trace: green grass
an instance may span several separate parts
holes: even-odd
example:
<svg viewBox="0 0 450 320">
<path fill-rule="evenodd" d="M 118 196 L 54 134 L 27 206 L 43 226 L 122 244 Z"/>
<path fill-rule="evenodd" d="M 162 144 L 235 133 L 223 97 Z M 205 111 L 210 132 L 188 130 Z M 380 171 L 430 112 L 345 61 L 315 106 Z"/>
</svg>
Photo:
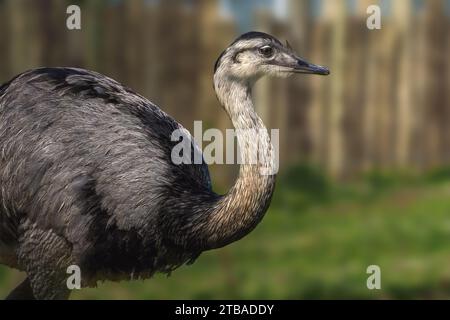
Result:
<svg viewBox="0 0 450 320">
<path fill-rule="evenodd" d="M 337 188 L 324 181 L 320 181 L 312 196 L 298 197 L 305 194 L 303 187 L 288 183 L 285 188 L 280 182 L 273 204 L 263 221 L 256 230 L 242 240 L 223 249 L 202 254 L 194 265 L 181 267 L 169 277 L 158 275 L 149 280 L 117 283 L 108 282 L 101 284 L 95 289 L 84 289 L 73 293 L 73 299 L 219 299 L 223 298 L 266 299 L 351 298 L 385 299 L 396 298 L 450 298 L 450 184 L 447 179 L 431 182 L 385 185 L 374 192 L 372 187 L 365 184 Z M 380 265 L 382 290 L 368 290 L 366 286 L 366 268 L 373 264 Z M 0 295 L 4 296 L 20 278 L 19 274 L 2 267 L 0 271 Z M 378 188 L 380 183 L 378 177 L 376 181 Z"/>
</svg>

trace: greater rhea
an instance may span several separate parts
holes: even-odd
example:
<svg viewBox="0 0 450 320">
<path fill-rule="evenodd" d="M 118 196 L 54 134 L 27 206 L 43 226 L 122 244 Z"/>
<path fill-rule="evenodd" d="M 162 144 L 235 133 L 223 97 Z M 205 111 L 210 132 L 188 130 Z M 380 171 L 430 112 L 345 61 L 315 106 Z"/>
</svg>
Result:
<svg viewBox="0 0 450 320">
<path fill-rule="evenodd" d="M 76 68 L 40 68 L 22 73 L 0 87 L 0 263 L 26 272 L 27 278 L 8 296 L 12 299 L 66 299 L 71 294 L 66 284 L 68 266 L 77 265 L 82 270 L 82 286 L 95 286 L 98 280 L 116 280 L 151 277 L 155 272 L 168 273 L 186 263 L 192 263 L 203 251 L 222 247 L 245 236 L 260 222 L 268 207 L 274 190 L 275 174 L 261 174 L 261 167 L 271 168 L 274 162 L 268 132 L 254 110 L 251 95 L 251 87 L 262 75 L 283 76 L 299 73 L 329 74 L 328 69 L 303 61 L 292 50 L 270 35 L 259 32 L 250 32 L 239 37 L 219 56 L 214 69 L 214 88 L 218 98 L 238 132 L 238 141 L 243 159 L 256 153 L 263 156 L 257 164 L 242 164 L 235 185 L 223 196 L 212 191 L 207 164 L 175 164 L 171 159 L 171 152 L 176 143 L 170 135 L 182 126 L 151 102 L 115 81 L 98 73 Z"/>
</svg>

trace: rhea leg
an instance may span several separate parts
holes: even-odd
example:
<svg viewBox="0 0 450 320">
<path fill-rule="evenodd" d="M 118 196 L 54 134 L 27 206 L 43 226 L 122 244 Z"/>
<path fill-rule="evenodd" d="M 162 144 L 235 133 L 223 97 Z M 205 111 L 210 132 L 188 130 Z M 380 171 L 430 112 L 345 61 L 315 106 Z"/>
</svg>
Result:
<svg viewBox="0 0 450 320">
<path fill-rule="evenodd" d="M 35 299 L 67 299 L 71 291 L 67 288 L 66 281 L 67 277 L 66 268 L 70 264 L 71 248 L 65 239 L 55 233 L 51 230 L 42 230 L 36 227 L 32 227 L 25 231 L 21 239 L 18 254 L 20 266 L 27 272 L 28 278 L 27 282 L 32 291 L 33 295 Z M 24 284 L 25 291 L 26 284 Z"/>
<path fill-rule="evenodd" d="M 28 280 L 28 276 L 25 280 L 12 291 L 10 293 L 6 298 L 6 300 L 35 300 L 29 279 Z"/>
</svg>

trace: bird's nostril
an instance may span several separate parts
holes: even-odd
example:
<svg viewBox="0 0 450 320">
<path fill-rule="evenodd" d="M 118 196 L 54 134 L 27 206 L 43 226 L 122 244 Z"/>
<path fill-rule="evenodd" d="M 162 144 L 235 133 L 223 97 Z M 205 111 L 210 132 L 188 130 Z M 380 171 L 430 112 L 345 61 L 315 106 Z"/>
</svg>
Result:
<svg viewBox="0 0 450 320">
<path fill-rule="evenodd" d="M 309 64 L 304 61 L 299 59 L 297 62 L 298 67 L 299 66 L 304 66 L 302 67 L 307 66 L 309 66 L 307 65 Z"/>
</svg>

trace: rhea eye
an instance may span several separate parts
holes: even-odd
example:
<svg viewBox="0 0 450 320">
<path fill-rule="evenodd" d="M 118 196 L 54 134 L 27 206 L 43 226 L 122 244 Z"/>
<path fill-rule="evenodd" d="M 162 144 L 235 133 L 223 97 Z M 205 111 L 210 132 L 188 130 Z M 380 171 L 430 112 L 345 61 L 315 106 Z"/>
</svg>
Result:
<svg viewBox="0 0 450 320">
<path fill-rule="evenodd" d="M 259 53 L 268 58 L 269 57 L 271 57 L 273 55 L 274 51 L 272 47 L 268 45 L 264 46 L 259 48 Z"/>
</svg>

